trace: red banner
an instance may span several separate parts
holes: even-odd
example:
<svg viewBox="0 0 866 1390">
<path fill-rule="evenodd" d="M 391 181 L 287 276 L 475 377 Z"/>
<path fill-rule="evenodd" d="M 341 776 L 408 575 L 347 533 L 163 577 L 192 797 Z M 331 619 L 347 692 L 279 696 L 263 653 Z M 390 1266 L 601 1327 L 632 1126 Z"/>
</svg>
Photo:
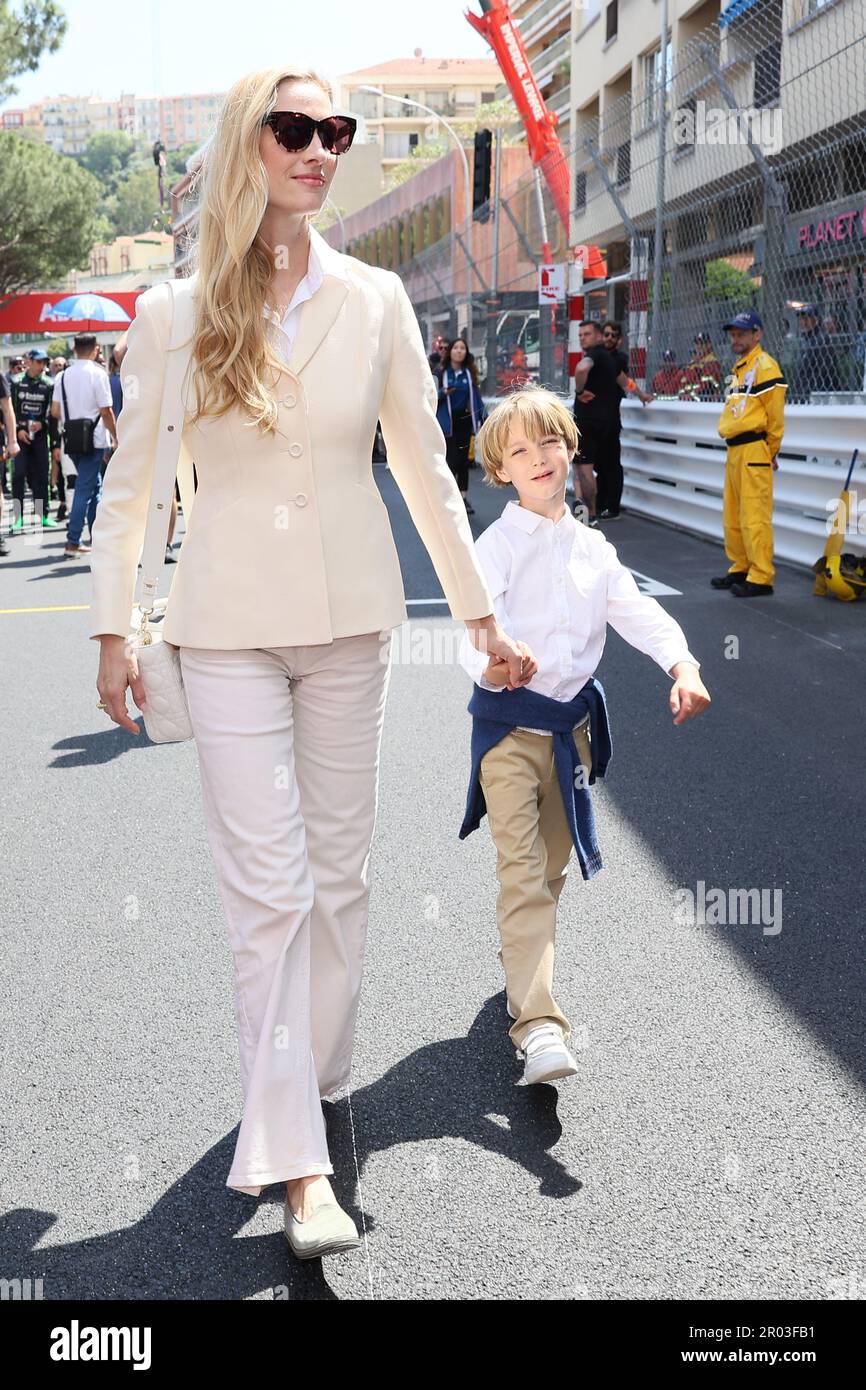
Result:
<svg viewBox="0 0 866 1390">
<path fill-rule="evenodd" d="M 122 332 L 134 318 L 136 301 L 141 290 L 100 294 L 88 291 L 78 293 L 58 292 L 33 292 L 12 297 L 0 305 L 0 334 L 42 334 L 65 337 L 84 332 Z"/>
</svg>

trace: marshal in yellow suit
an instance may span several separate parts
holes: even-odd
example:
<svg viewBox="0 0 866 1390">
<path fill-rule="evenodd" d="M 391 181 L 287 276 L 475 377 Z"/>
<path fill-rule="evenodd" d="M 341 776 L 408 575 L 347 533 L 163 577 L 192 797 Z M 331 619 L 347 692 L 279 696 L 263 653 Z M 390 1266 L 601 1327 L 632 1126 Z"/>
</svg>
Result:
<svg viewBox="0 0 866 1390">
<path fill-rule="evenodd" d="M 736 363 L 729 379 L 718 432 L 727 445 L 723 511 L 725 550 L 731 564 L 729 573 L 747 572 L 748 582 L 772 586 L 774 578 L 772 521 L 774 461 L 781 445 L 784 428 L 785 381 L 778 362 L 758 343 Z"/>
</svg>

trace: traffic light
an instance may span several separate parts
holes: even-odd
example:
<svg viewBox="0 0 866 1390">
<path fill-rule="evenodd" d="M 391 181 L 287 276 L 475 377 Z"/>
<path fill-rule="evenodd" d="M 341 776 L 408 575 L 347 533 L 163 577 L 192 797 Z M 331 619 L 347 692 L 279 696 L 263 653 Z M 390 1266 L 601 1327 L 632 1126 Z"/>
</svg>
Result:
<svg viewBox="0 0 866 1390">
<path fill-rule="evenodd" d="M 474 139 L 473 188 L 473 219 L 480 222 L 486 222 L 489 217 L 489 205 L 491 180 L 491 172 L 492 132 L 486 128 L 476 132 Z"/>
</svg>

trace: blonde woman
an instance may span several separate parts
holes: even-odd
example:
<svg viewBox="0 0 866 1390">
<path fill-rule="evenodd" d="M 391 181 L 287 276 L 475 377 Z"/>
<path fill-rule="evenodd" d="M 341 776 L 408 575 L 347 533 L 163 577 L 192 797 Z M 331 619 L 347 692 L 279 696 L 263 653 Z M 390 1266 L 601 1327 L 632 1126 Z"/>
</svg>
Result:
<svg viewBox="0 0 866 1390">
<path fill-rule="evenodd" d="M 227 1186 L 256 1196 L 270 1183 L 286 1184 L 284 1227 L 294 1253 L 307 1259 L 359 1244 L 355 1223 L 336 1201 L 320 1099 L 338 1094 L 349 1080 L 368 911 L 369 859 L 377 807 L 377 778 L 392 629 L 407 619 L 398 555 L 370 464 L 377 419 L 381 420 L 390 468 L 439 576 L 452 616 L 465 622 L 474 645 L 507 658 L 515 686 L 529 681 L 536 667 L 526 646 L 511 640 L 498 625 L 436 419 L 437 393 L 414 312 L 398 275 L 335 252 L 311 225 L 354 134 L 355 119 L 334 112 L 329 82 L 310 70 L 274 68 L 245 76 L 230 89 L 201 171 L 198 231 L 192 250 L 193 275 L 181 282 L 174 312 L 188 320 L 191 345 L 182 437 L 195 464 L 197 486 L 163 624 L 165 638 L 178 646 L 199 760 L 206 826 L 233 952 L 244 1110 Z M 92 636 L 102 643 L 97 688 L 110 719 L 138 734 L 126 706 L 126 688 L 140 709 L 144 693 L 126 639 L 157 443 L 171 311 L 165 286 L 140 296 L 122 368 L 124 406 L 94 533 Z"/>
</svg>

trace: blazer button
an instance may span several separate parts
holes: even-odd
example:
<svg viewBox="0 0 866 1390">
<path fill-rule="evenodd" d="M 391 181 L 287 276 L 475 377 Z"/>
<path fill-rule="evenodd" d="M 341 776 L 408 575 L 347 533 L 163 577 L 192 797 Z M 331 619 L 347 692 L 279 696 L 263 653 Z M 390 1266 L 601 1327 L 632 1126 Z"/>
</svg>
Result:
<svg viewBox="0 0 866 1390">
<path fill-rule="evenodd" d="M 282 399 L 281 404 L 287 407 L 291 407 L 295 406 L 296 402 L 296 397 L 291 394 Z"/>
<path fill-rule="evenodd" d="M 302 446 L 298 443 L 293 443 L 289 449 L 290 456 L 296 457 L 300 456 L 303 451 Z"/>
<path fill-rule="evenodd" d="M 300 507 L 307 505 L 307 495 L 301 492 L 295 495 L 294 502 Z"/>
</svg>

